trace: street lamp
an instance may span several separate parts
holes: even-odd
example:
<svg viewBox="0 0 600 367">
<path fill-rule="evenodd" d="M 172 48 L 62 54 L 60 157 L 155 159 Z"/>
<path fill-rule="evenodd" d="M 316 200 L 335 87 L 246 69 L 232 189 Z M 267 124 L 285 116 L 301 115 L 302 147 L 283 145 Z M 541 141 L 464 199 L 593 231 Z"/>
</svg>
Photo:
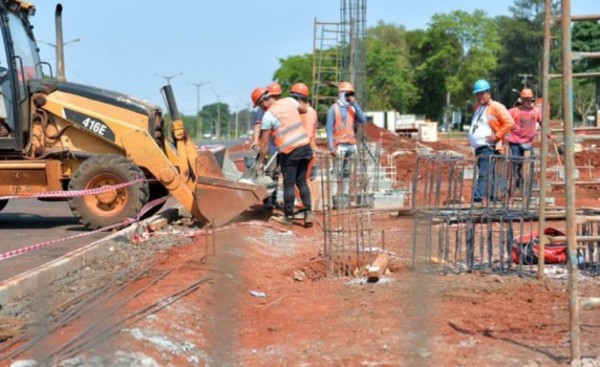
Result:
<svg viewBox="0 0 600 367">
<path fill-rule="evenodd" d="M 165 79 L 167 83 L 167 85 L 170 85 L 171 78 L 172 79 L 178 76 L 183 75 L 183 73 L 181 72 L 176 74 L 168 76 L 159 74 L 158 73 L 154 73 L 155 76 L 161 77 Z"/>
<path fill-rule="evenodd" d="M 197 124 L 199 131 L 200 134 L 203 134 L 201 117 L 200 116 L 200 87 L 206 84 L 210 83 L 210 81 L 205 81 L 201 83 L 196 83 L 188 82 L 188 84 L 195 86 L 197 91 Z"/>
<path fill-rule="evenodd" d="M 69 44 L 75 43 L 80 41 L 80 38 L 77 38 L 66 42 L 62 42 L 61 47 L 56 44 L 41 40 L 38 40 L 38 42 L 42 43 L 54 48 L 56 53 L 56 60 L 57 76 L 59 81 L 64 81 L 66 80 L 64 64 L 64 56 L 63 51 L 65 46 Z M 62 36 L 61 34 L 60 40 L 62 40 Z"/>
<path fill-rule="evenodd" d="M 76 43 L 76 42 L 80 42 L 80 38 L 78 38 L 65 42 L 63 42 L 63 47 L 69 44 Z M 57 45 L 46 41 L 40 40 L 37 41 L 40 43 L 41 43 L 45 44 L 54 48 L 57 48 Z"/>
</svg>

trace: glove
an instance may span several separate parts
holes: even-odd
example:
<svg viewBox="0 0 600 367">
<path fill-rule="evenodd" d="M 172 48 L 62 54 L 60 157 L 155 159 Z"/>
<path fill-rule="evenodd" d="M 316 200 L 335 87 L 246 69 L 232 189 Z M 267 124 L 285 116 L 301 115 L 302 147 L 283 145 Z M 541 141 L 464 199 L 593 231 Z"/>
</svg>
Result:
<svg viewBox="0 0 600 367">
<path fill-rule="evenodd" d="M 250 147 L 251 150 L 257 150 L 259 149 L 259 145 L 258 142 L 253 142 Z"/>
</svg>

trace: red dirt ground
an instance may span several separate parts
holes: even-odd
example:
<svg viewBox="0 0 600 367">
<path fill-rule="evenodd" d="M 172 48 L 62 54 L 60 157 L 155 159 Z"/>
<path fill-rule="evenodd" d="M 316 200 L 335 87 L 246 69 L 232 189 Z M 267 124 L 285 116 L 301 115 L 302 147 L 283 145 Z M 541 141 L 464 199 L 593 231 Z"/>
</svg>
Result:
<svg viewBox="0 0 600 367">
<path fill-rule="evenodd" d="M 569 314 L 565 278 L 538 281 L 530 277 L 487 275 L 477 273 L 441 276 L 412 271 L 410 267 L 412 219 L 379 215 L 373 218 L 374 226 L 386 231 L 386 247 L 393 255 L 389 272 L 380 283 L 364 283 L 357 279 L 324 277 L 322 257 L 322 228 L 317 224 L 313 229 L 269 223 L 262 212 L 254 212 L 244 216 L 248 223 L 232 225 L 217 231 L 214 254 L 204 234 L 198 234 L 189 245 L 170 250 L 159 257 L 154 267 L 156 271 L 173 269 L 168 276 L 139 297 L 127 303 L 121 314 L 137 310 L 203 277 L 210 277 L 211 281 L 203 285 L 195 292 L 149 317 L 143 319 L 85 353 L 92 355 L 112 354 L 115 349 L 142 353 L 162 365 L 241 366 L 568 366 L 569 352 Z M 582 317 L 582 352 L 585 357 L 600 358 L 600 312 L 583 312 Z M 99 316 L 93 315 L 54 334 L 53 344 L 66 340 Z M 580 283 L 582 296 L 598 296 L 599 278 L 585 278 Z M 129 296 L 150 280 L 143 279 L 132 284 L 114 298 L 114 303 Z M 265 292 L 265 298 L 254 297 L 249 291 Z M 157 342 L 159 336 L 168 339 L 170 347 Z M 398 164 L 406 164 L 405 157 Z"/>
<path fill-rule="evenodd" d="M 205 239 L 201 235 L 190 245 L 169 251 L 158 260 L 155 270 L 175 269 L 169 276 L 126 306 L 122 313 L 138 309 L 202 277 L 212 277 L 212 282 L 202 286 L 199 290 L 161 311 L 130 326 L 90 352 L 101 355 L 117 349 L 144 353 L 161 365 L 326 366 L 542 366 L 565 365 L 569 355 L 567 294 L 564 280 L 548 280 L 544 282 L 513 276 L 470 274 L 439 276 L 416 273 L 409 269 L 409 233 L 412 225 L 410 219 L 393 219 L 379 216 L 380 224 L 393 229 L 389 248 L 396 256 L 383 283 L 368 284 L 346 278 L 324 279 L 319 254 L 321 248 L 319 228 L 307 229 L 295 226 L 291 229 L 278 225 L 266 225 L 259 221 L 243 226 L 232 226 L 217 232 L 216 254 L 205 258 Z M 582 327 L 583 355 L 595 357 L 599 355 L 598 329 L 600 325 L 600 314 L 588 312 L 583 314 Z M 176 345 L 189 345 L 188 349 L 178 353 L 157 347 L 149 338 L 137 340 L 133 336 L 144 332 L 161 335 Z M 68 340 L 71 331 L 83 328 L 92 321 L 88 319 L 60 331 L 53 341 Z M 598 290 L 598 279 L 586 279 L 582 284 L 582 295 L 591 295 Z M 149 281 L 145 278 L 131 285 L 114 300 L 129 295 Z M 266 298 L 256 298 L 249 294 L 251 290 L 266 292 Z M 302 281 L 293 280 L 298 269 L 308 276 Z M 197 358 L 201 350 L 207 355 L 205 360 Z"/>
</svg>

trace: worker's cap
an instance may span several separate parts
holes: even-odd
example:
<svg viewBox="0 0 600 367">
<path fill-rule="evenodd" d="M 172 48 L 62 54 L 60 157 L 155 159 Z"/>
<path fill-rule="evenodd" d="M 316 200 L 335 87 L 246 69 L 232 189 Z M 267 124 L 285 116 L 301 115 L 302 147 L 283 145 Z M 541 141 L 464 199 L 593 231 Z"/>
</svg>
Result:
<svg viewBox="0 0 600 367">
<path fill-rule="evenodd" d="M 257 107 L 259 103 L 260 103 L 266 99 L 270 98 L 270 96 L 268 90 L 262 87 L 258 87 L 253 90 L 251 94 L 251 98 L 253 103 L 253 108 Z"/>
</svg>

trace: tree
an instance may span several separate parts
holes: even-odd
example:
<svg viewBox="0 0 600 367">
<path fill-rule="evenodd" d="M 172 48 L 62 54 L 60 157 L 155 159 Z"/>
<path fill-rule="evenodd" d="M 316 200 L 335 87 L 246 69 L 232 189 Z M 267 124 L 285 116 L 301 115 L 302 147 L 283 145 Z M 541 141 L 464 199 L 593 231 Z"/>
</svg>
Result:
<svg viewBox="0 0 600 367">
<path fill-rule="evenodd" d="M 594 111 L 598 98 L 596 94 L 596 86 L 600 81 L 598 78 L 588 78 L 584 79 L 576 79 L 574 82 L 574 109 L 585 125 L 587 116 Z M 572 34 L 572 47 L 573 51 L 588 52 L 600 52 L 600 23 L 593 21 L 583 21 L 574 23 Z M 591 72 L 600 70 L 600 60 L 596 59 L 583 59 L 574 63 L 574 72 Z"/>
<path fill-rule="evenodd" d="M 410 66 L 410 61 L 408 55 L 408 49 L 405 36 L 406 32 L 403 27 L 379 22 L 376 27 L 369 29 L 367 33 L 367 88 L 368 92 L 367 97 L 370 108 L 376 110 L 387 110 L 394 109 L 404 113 L 409 112 L 414 105 L 418 97 L 416 87 L 412 81 L 413 77 Z"/>
<path fill-rule="evenodd" d="M 301 82 L 306 84 L 310 87 L 312 83 L 312 54 L 304 54 L 306 55 L 293 56 L 283 59 L 279 59 L 280 67 L 274 72 L 274 80 L 278 81 L 284 92 L 288 91 L 294 83 Z"/>
<path fill-rule="evenodd" d="M 218 103 L 215 103 L 203 106 L 203 107 L 200 113 L 203 123 L 204 134 L 208 133 L 214 135 L 219 139 L 223 136 L 227 129 L 228 122 L 231 118 L 231 113 L 227 104 L 222 102 Z"/>
<path fill-rule="evenodd" d="M 472 85 L 475 80 L 489 77 L 497 65 L 497 55 L 500 49 L 496 27 L 496 23 L 481 10 L 475 10 L 472 14 L 458 10 L 447 14 L 435 14 L 425 35 L 421 49 L 426 57 L 423 63 L 417 69 L 417 78 L 422 94 L 421 98 L 426 98 L 431 105 L 428 109 L 431 116 L 440 116 L 445 109 L 445 120 L 448 120 L 452 102 L 462 106 L 463 102 L 469 98 Z M 432 96 L 436 97 L 443 93 L 445 100 L 432 100 Z"/>
</svg>

